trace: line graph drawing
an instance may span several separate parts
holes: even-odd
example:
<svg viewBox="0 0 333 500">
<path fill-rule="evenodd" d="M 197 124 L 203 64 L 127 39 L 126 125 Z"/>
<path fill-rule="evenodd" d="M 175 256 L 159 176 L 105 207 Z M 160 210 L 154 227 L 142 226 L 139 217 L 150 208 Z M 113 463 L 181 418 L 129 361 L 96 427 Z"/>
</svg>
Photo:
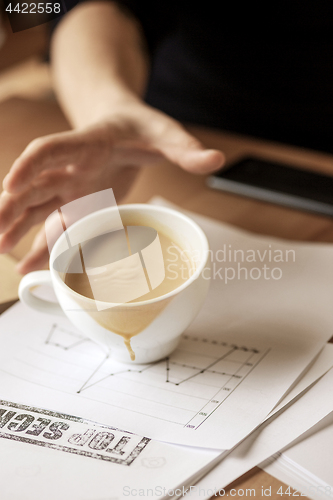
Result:
<svg viewBox="0 0 333 500">
<path fill-rule="evenodd" d="M 184 335 L 178 349 L 167 358 L 147 365 L 127 366 L 113 361 L 112 357 L 101 353 L 90 365 L 88 369 L 82 370 L 82 378 L 75 392 L 93 400 L 103 394 L 105 398 L 111 397 L 111 401 L 124 401 L 124 395 L 127 399 L 129 408 L 141 405 L 143 400 L 147 402 L 146 410 L 152 417 L 165 419 L 165 409 L 168 408 L 169 421 L 191 429 L 197 429 L 210 417 L 237 388 L 265 356 L 270 349 L 262 350 L 257 348 L 227 343 L 223 341 Z M 76 352 L 89 352 L 94 343 L 81 335 L 65 329 L 54 323 L 45 341 L 45 346 L 51 346 L 67 352 L 66 362 L 74 361 Z"/>
<path fill-rule="evenodd" d="M 88 338 L 78 333 L 65 329 L 61 327 L 56 324 L 53 324 L 45 342 L 46 346 L 48 344 L 61 348 L 65 350 L 71 349 L 75 347 L 81 343 L 91 341 Z"/>
</svg>

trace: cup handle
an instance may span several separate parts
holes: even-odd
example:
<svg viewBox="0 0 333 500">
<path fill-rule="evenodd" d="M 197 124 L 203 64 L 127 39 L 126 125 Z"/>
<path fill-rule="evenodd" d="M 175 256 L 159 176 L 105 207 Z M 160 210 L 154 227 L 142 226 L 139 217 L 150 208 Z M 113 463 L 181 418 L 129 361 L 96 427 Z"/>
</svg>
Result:
<svg viewBox="0 0 333 500">
<path fill-rule="evenodd" d="M 31 288 L 42 285 L 47 285 L 52 287 L 51 272 L 46 270 L 47 271 L 40 271 L 32 272 L 28 274 L 23 277 L 20 283 L 18 292 L 20 300 L 25 304 L 30 307 L 39 311 L 50 314 L 64 316 L 64 313 L 59 304 L 49 301 L 37 297 L 31 293 Z"/>
</svg>

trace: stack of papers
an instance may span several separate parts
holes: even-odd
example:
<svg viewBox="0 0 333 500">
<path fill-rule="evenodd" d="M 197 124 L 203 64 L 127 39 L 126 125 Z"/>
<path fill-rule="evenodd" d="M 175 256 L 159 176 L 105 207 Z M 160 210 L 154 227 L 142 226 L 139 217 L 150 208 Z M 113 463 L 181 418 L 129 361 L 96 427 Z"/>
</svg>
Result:
<svg viewBox="0 0 333 500">
<path fill-rule="evenodd" d="M 278 453 L 264 463 L 259 466 L 281 481 L 291 485 L 295 489 L 306 495 L 317 500 L 333 498 L 333 463 L 332 459 L 333 441 L 333 411 L 326 417 L 308 431 L 297 443 Z"/>
<path fill-rule="evenodd" d="M 0 322 L 0 428 L 2 463 L 0 474 L 3 499 L 57 499 L 86 500 L 140 496 L 154 498 L 176 498 L 184 494 L 207 498 L 253 467 L 292 443 L 333 411 L 333 351 L 326 343 L 332 335 L 333 249 L 330 245 L 302 244 L 255 236 L 191 213 L 209 237 L 212 260 L 212 276 L 210 289 L 205 305 L 194 322 L 185 333 L 179 347 L 168 359 L 147 365 L 124 365 L 107 358 L 97 345 L 85 338 L 64 318 L 43 315 L 18 304 L 2 315 Z M 167 204 L 162 200 L 153 200 L 159 204 Z"/>
</svg>

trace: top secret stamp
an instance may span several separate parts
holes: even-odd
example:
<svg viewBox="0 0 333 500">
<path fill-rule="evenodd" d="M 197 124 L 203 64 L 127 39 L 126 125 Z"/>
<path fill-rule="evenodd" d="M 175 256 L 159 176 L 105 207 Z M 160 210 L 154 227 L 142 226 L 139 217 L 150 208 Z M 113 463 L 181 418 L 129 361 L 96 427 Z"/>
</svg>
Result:
<svg viewBox="0 0 333 500">
<path fill-rule="evenodd" d="M 150 442 L 149 438 L 139 436 L 111 427 L 98 424 L 78 417 L 0 400 L 0 438 L 13 440 L 29 444 L 50 448 L 60 451 L 128 466 L 134 462 Z"/>
</svg>

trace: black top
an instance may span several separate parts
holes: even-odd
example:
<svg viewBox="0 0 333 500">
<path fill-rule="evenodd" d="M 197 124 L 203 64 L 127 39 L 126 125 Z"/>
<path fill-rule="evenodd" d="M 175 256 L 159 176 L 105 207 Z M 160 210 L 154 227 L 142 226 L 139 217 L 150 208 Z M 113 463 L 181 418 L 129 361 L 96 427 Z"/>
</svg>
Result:
<svg viewBox="0 0 333 500">
<path fill-rule="evenodd" d="M 317 149 L 333 152 L 332 124 L 333 108 L 333 0 L 284 0 L 265 2 L 218 2 L 209 0 L 198 3 L 179 0 L 118 0 L 118 4 L 126 5 L 141 22 L 152 59 L 152 69 L 146 97 L 148 103 L 181 121 L 243 133 Z M 76 4 L 78 0 L 68 0 L 67 4 Z"/>
</svg>

